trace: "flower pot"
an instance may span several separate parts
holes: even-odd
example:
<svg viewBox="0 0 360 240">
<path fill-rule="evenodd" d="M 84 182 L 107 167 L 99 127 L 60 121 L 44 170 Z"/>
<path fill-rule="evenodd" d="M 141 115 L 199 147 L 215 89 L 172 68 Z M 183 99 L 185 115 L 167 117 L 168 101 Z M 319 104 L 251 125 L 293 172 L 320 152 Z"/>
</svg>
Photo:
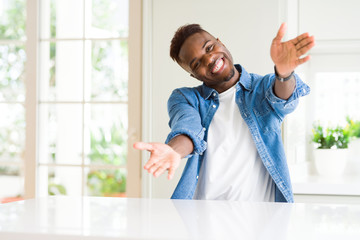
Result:
<svg viewBox="0 0 360 240">
<path fill-rule="evenodd" d="M 353 139 L 355 140 L 350 141 L 349 146 L 349 159 L 356 161 L 360 161 L 360 138 Z"/>
<path fill-rule="evenodd" d="M 345 169 L 347 162 L 348 149 L 316 149 L 315 152 L 315 166 L 318 173 L 322 176 L 334 177 L 335 176 L 341 176 L 343 173 Z"/>
<path fill-rule="evenodd" d="M 348 165 L 346 171 L 346 173 L 352 175 L 357 175 L 357 177 L 360 173 L 360 138 L 356 138 L 356 139 L 350 141 L 349 146 L 348 161 Z"/>
</svg>

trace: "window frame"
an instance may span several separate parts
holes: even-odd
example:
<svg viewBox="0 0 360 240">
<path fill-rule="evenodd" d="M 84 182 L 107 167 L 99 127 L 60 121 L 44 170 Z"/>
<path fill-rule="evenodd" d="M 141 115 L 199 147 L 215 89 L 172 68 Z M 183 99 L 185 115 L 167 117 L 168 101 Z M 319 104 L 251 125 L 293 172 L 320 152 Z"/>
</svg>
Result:
<svg viewBox="0 0 360 240">
<path fill-rule="evenodd" d="M 37 185 L 38 187 L 38 169 L 40 165 L 38 161 L 38 119 L 38 109 L 40 104 L 38 95 L 39 71 L 39 51 L 40 37 L 39 32 L 40 0 L 28 0 L 26 4 L 26 35 L 27 39 L 25 44 L 27 57 L 27 60 L 25 64 L 26 80 L 25 86 L 26 92 L 25 108 L 26 114 L 25 118 L 26 124 L 25 132 L 26 136 L 24 162 L 24 199 L 30 199 L 38 196 Z M 126 169 L 128 170 L 126 192 L 128 197 L 140 197 L 141 193 L 141 157 L 139 152 L 135 151 L 132 147 L 133 142 L 139 141 L 141 134 L 141 70 L 141 41 L 141 24 L 141 0 L 131 0 L 129 3 L 129 35 L 127 39 L 128 43 L 129 53 L 128 99 L 127 103 L 128 107 L 128 151 Z M 90 166 L 91 169 L 113 169 L 113 166 Z M 40 164 L 44 166 L 54 167 L 66 165 L 50 164 Z M 89 167 L 82 164 L 81 167 L 84 173 L 84 168 Z M 82 179 L 82 187 L 84 190 L 84 176 Z M 53 39 L 48 39 L 51 41 L 57 41 Z M 78 165 L 71 165 L 75 167 L 79 167 Z M 83 190 L 81 195 L 85 194 Z M 122 38 L 115 38 L 117 40 Z M 58 103 L 56 101 L 51 103 Z"/>
<path fill-rule="evenodd" d="M 293 191 L 295 195 L 312 195 L 344 196 L 346 195 L 359 196 L 360 175 L 344 175 L 339 178 L 334 180 L 317 174 L 314 165 L 313 152 L 314 150 L 311 141 L 311 131 L 314 118 L 313 102 L 317 96 L 312 95 L 316 92 L 312 90 L 312 93 L 303 100 L 306 108 L 306 115 L 303 120 L 306 122 L 306 132 L 305 147 L 306 151 L 305 156 L 305 162 L 296 160 L 288 162 L 293 185 Z M 329 58 L 338 56 L 342 59 L 352 56 L 360 57 L 360 39 L 348 40 L 321 40 L 317 41 L 317 47 L 311 51 L 311 55 L 315 61 L 311 61 L 298 70 L 305 76 L 306 81 L 310 86 L 314 84 L 314 77 L 317 72 L 327 71 L 346 72 L 359 71 L 360 69 L 354 62 L 349 65 L 345 64 L 340 59 L 340 64 L 336 70 L 333 69 L 336 61 L 330 61 L 321 65 L 318 64 L 320 58 L 329 57 Z M 284 145 L 287 150 L 291 143 L 289 139 L 287 127 L 285 126 L 284 136 L 285 138 Z M 287 151 L 287 155 L 294 155 L 294 152 Z M 288 124 L 288 118 L 285 122 Z"/>
</svg>

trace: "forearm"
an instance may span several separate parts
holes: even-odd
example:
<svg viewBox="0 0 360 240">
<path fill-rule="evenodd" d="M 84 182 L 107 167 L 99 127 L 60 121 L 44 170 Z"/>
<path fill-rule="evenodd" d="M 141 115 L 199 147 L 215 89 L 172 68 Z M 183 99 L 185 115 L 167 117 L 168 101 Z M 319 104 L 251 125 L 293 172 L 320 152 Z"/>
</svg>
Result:
<svg viewBox="0 0 360 240">
<path fill-rule="evenodd" d="M 184 135 L 179 135 L 175 137 L 168 143 L 169 146 L 173 148 L 174 151 L 180 154 L 182 158 L 183 158 L 193 152 L 194 148 L 193 142 L 192 141 L 188 136 Z"/>
<path fill-rule="evenodd" d="M 276 96 L 280 98 L 285 100 L 289 99 L 292 94 L 294 90 L 296 85 L 296 81 L 294 76 L 293 74 L 293 70 L 286 70 L 280 69 L 279 70 L 277 66 L 274 67 L 275 74 L 275 78 L 276 78 L 274 86 L 274 92 Z"/>
<path fill-rule="evenodd" d="M 284 82 L 282 82 L 277 79 L 275 81 L 274 88 L 274 92 L 276 96 L 280 98 L 285 100 L 289 99 L 292 94 L 294 90 L 296 85 L 296 81 L 294 76 L 292 76 L 288 81 Z"/>
</svg>

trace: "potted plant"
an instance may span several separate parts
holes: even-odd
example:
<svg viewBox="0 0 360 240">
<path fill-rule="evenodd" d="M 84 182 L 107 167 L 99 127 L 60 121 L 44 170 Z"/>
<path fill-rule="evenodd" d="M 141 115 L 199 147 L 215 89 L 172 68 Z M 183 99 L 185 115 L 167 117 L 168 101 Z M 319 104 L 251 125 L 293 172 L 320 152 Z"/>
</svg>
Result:
<svg viewBox="0 0 360 240">
<path fill-rule="evenodd" d="M 348 126 L 347 126 L 350 136 L 351 137 L 356 139 L 360 139 L 360 121 L 355 121 L 353 120 L 348 116 L 346 119 L 348 123 Z"/>
<path fill-rule="evenodd" d="M 350 136 L 349 129 L 338 126 L 334 128 L 330 127 L 325 128 L 319 124 L 314 124 L 312 131 L 313 133 L 312 137 L 312 141 L 316 144 L 315 155 L 315 166 L 317 171 L 320 175 L 327 176 L 341 176 L 346 166 L 347 161 L 348 147 Z"/>
<path fill-rule="evenodd" d="M 359 174 L 360 172 L 360 121 L 356 121 L 352 119 L 349 117 L 346 118 L 348 124 L 347 126 L 349 133 L 350 137 L 349 150 L 349 160 L 350 168 L 352 173 Z"/>
<path fill-rule="evenodd" d="M 348 124 L 347 126 L 348 132 L 349 130 L 349 135 L 351 139 L 351 145 L 356 145 L 357 148 L 360 148 L 360 121 L 357 121 L 353 120 L 349 117 L 346 118 Z"/>
</svg>

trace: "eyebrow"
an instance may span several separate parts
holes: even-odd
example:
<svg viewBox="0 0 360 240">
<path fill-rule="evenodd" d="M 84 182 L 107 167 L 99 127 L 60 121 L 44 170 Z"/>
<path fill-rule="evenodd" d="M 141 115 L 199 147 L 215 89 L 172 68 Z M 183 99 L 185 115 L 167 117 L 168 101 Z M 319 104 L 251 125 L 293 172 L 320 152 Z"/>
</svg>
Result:
<svg viewBox="0 0 360 240">
<path fill-rule="evenodd" d="M 190 69 L 193 63 L 197 58 L 195 56 L 195 58 L 191 60 L 189 64 L 190 67 Z M 202 50 L 206 45 L 207 43 L 211 41 L 212 40 L 206 40 L 202 47 Z"/>
</svg>

